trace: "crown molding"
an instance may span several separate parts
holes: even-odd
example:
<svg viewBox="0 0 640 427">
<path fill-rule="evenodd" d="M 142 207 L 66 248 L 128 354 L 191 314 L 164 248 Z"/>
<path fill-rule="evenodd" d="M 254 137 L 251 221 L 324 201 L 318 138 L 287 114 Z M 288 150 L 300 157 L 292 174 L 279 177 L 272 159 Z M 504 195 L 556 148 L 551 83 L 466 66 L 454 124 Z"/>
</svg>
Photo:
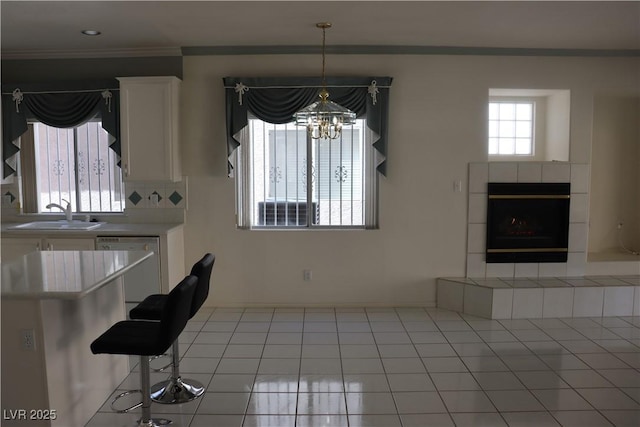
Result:
<svg viewBox="0 0 640 427">
<path fill-rule="evenodd" d="M 2 60 L 63 59 L 116 58 L 137 57 L 211 56 L 242 55 L 285 55 L 318 54 L 322 52 L 318 46 L 292 45 L 282 45 L 280 46 L 194 46 L 163 48 L 98 49 L 88 50 L 56 50 L 2 51 L 1 56 Z M 640 49 L 583 49 L 561 48 L 519 48 L 452 46 L 396 46 L 374 45 L 335 45 L 326 47 L 326 53 L 333 54 L 366 55 L 459 55 L 500 56 L 548 56 L 571 57 L 640 57 Z"/>
<path fill-rule="evenodd" d="M 118 49 L 103 49 L 81 50 L 41 50 L 19 51 L 2 51 L 1 56 L 3 60 L 19 60 L 42 59 L 79 59 L 102 58 L 146 57 L 159 57 L 182 56 L 181 47 L 171 47 L 169 48 L 140 48 Z"/>
<path fill-rule="evenodd" d="M 493 47 L 455 46 L 419 46 L 367 45 L 334 45 L 326 47 L 326 53 L 332 54 L 369 55 L 468 55 L 491 56 L 549 56 L 572 57 L 640 57 L 640 49 L 588 49 L 566 48 L 515 48 Z M 204 46 L 182 47 L 182 56 L 219 55 L 276 55 L 317 54 L 322 52 L 318 46 L 291 45 L 270 46 L 256 46 Z"/>
</svg>

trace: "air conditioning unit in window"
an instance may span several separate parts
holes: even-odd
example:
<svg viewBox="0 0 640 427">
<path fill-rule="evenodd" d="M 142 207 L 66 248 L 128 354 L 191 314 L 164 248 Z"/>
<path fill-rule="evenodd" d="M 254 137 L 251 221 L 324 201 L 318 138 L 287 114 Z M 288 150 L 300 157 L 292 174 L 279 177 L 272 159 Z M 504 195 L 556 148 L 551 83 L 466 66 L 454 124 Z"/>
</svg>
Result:
<svg viewBox="0 0 640 427">
<path fill-rule="evenodd" d="M 307 202 L 289 201 L 263 201 L 258 203 L 258 226 L 307 226 Z M 317 224 L 319 215 L 317 203 L 313 201 L 312 206 L 312 224 Z"/>
</svg>

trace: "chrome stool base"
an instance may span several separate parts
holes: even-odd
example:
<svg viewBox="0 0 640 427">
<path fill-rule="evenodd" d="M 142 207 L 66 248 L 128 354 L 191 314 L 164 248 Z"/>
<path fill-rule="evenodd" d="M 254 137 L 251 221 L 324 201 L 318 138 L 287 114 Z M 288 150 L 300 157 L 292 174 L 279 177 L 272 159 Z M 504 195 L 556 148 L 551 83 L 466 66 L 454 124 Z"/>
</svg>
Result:
<svg viewBox="0 0 640 427">
<path fill-rule="evenodd" d="M 120 399 L 129 395 L 138 393 L 143 394 L 143 390 L 137 389 L 135 390 L 128 390 L 119 394 L 112 400 L 111 404 L 111 408 L 114 412 L 121 413 L 127 413 L 132 410 L 139 408 L 143 405 L 143 400 L 127 408 L 123 409 L 117 409 L 114 404 Z"/>
<path fill-rule="evenodd" d="M 147 422 L 143 422 L 142 419 L 138 420 L 138 427 L 159 427 L 168 425 L 172 424 L 172 420 L 159 418 L 152 418 Z"/>
<path fill-rule="evenodd" d="M 204 392 L 204 386 L 199 382 L 195 380 L 184 380 L 180 377 L 170 377 L 168 380 L 158 383 L 151 387 L 151 392 L 150 397 L 153 402 L 164 404 L 176 404 L 185 403 L 200 397 Z"/>
</svg>

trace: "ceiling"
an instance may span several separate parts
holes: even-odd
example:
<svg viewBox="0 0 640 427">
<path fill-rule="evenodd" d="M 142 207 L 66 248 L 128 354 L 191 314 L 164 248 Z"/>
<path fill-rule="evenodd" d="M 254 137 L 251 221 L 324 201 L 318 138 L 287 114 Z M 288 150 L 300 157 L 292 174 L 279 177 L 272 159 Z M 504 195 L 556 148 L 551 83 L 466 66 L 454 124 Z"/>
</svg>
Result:
<svg viewBox="0 0 640 427">
<path fill-rule="evenodd" d="M 563 49 L 640 49 L 640 1 L 588 1 L 550 1 L 538 2 L 516 1 L 282 1 L 28 1 L 2 1 L 0 5 L 1 23 L 1 49 L 3 58 L 108 56 L 118 52 L 124 54 L 180 53 L 181 47 L 286 46 L 318 46 L 321 42 L 321 32 L 314 26 L 318 21 L 330 21 L 334 26 L 327 31 L 327 45 L 374 46 L 424 46 Z M 91 37 L 80 34 L 82 29 L 96 29 L 103 33 L 99 36 Z"/>
</svg>

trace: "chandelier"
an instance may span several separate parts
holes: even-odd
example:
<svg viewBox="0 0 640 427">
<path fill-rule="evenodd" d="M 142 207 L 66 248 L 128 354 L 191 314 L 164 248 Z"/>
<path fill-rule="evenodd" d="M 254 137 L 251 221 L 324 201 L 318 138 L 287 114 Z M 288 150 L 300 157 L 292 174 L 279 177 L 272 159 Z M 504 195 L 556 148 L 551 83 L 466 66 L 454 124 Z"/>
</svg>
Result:
<svg viewBox="0 0 640 427">
<path fill-rule="evenodd" d="M 319 95 L 320 100 L 300 110 L 294 114 L 296 125 L 306 127 L 308 131 L 309 135 L 312 139 L 336 139 L 340 137 L 343 125 L 350 125 L 355 123 L 356 114 L 350 110 L 336 103 L 329 100 L 329 94 L 326 88 L 325 71 L 325 37 L 326 29 L 331 27 L 331 23 L 326 22 L 322 23 L 317 23 L 316 27 L 321 28 L 323 33 L 322 44 L 322 89 Z"/>
</svg>

